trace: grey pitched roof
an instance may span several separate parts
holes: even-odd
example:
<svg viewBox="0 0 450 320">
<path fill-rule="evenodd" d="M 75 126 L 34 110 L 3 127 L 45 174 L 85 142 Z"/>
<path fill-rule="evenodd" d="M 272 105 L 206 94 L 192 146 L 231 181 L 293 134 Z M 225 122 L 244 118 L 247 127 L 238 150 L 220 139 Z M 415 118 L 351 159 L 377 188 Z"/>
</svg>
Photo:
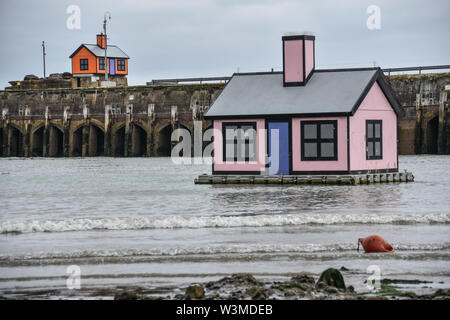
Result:
<svg viewBox="0 0 450 320">
<path fill-rule="evenodd" d="M 243 74 L 234 74 L 230 81 L 210 108 L 205 114 L 205 118 L 210 119 L 214 118 L 253 117 L 272 115 L 280 115 L 345 114 L 354 114 L 373 83 L 377 81 L 396 112 L 401 114 L 403 111 L 380 68 L 368 68 L 362 69 L 316 70 L 305 86 L 283 87 L 283 72 Z"/>
<path fill-rule="evenodd" d="M 118 47 L 114 45 L 108 45 L 107 48 L 107 56 L 111 58 L 120 58 L 129 59 L 129 56 L 123 51 Z M 101 48 L 95 44 L 83 44 L 78 48 L 74 52 L 70 57 L 71 58 L 80 48 L 84 46 L 96 56 L 99 57 L 104 57 L 105 55 L 105 50 Z"/>
</svg>

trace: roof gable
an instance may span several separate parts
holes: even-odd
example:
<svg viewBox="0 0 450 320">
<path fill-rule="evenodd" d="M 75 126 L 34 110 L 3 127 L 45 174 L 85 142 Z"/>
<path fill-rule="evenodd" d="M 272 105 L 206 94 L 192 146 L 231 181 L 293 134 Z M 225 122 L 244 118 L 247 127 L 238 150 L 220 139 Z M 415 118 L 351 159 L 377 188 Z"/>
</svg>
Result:
<svg viewBox="0 0 450 320">
<path fill-rule="evenodd" d="M 89 49 L 84 46 L 84 44 L 81 44 L 69 57 L 69 58 L 73 58 L 82 48 L 84 48 L 89 51 L 89 52 L 95 56 Z"/>
<path fill-rule="evenodd" d="M 358 109 L 355 114 L 360 111 L 387 111 L 394 112 L 394 111 L 390 103 L 386 97 L 377 81 L 376 80 L 361 103 Z"/>
<path fill-rule="evenodd" d="M 235 118 L 244 117 L 253 118 L 270 116 L 274 117 L 295 116 L 324 116 L 353 115 L 356 111 L 373 85 L 377 81 L 389 102 L 397 114 L 403 114 L 403 110 L 380 68 L 353 69 L 316 70 L 306 86 L 298 87 L 283 87 L 282 72 L 235 74 L 210 108 L 205 115 L 205 119 Z"/>
<path fill-rule="evenodd" d="M 389 83 L 382 70 L 378 68 L 377 72 L 367 85 L 357 102 L 355 104 L 350 115 L 354 115 L 376 82 L 379 86 L 385 97 L 388 101 L 395 113 L 399 116 L 404 116 L 405 112 L 400 103 L 395 93 Z"/>
</svg>

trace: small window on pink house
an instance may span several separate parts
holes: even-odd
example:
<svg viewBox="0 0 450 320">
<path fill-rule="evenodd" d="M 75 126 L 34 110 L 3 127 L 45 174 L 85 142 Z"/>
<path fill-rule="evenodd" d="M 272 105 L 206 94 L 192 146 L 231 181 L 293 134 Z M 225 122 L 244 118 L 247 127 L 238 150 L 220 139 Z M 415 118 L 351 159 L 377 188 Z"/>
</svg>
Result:
<svg viewBox="0 0 450 320">
<path fill-rule="evenodd" d="M 301 121 L 301 161 L 328 161 L 337 160 L 337 120 L 321 120 L 319 121 Z"/>
<path fill-rule="evenodd" d="M 223 161 L 226 162 L 237 162 L 235 161 L 244 162 L 257 161 L 257 152 L 256 148 L 257 144 L 256 126 L 256 122 L 228 122 L 223 124 L 222 128 L 223 144 Z"/>
<path fill-rule="evenodd" d="M 383 159 L 382 150 L 382 120 L 366 120 L 366 160 Z"/>
</svg>

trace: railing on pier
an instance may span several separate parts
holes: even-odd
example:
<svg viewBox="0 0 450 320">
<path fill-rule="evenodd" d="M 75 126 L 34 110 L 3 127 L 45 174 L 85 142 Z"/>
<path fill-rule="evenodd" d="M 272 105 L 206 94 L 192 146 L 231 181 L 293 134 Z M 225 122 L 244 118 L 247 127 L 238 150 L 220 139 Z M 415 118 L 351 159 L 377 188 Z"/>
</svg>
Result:
<svg viewBox="0 0 450 320">
<path fill-rule="evenodd" d="M 173 83 L 177 84 L 181 82 L 197 82 L 201 83 L 210 82 L 226 82 L 232 77 L 223 76 L 225 77 L 209 77 L 189 78 L 169 79 L 157 79 L 150 81 L 152 82 L 147 82 L 147 85 L 160 84 L 169 84 Z"/>
<path fill-rule="evenodd" d="M 401 72 L 418 71 L 418 74 L 421 74 L 423 70 L 442 70 L 446 69 L 450 70 L 450 65 L 438 65 L 434 66 L 428 66 L 408 67 L 393 68 L 381 69 L 390 76 L 391 71 L 392 72 Z"/>
<path fill-rule="evenodd" d="M 227 82 L 232 78 L 229 76 L 224 76 L 220 77 L 210 77 L 188 78 L 184 78 L 162 79 L 155 79 L 150 82 L 145 83 L 148 85 L 161 84 L 174 84 L 191 82 L 192 83 L 198 83 L 203 84 L 201 83 L 218 82 Z M 435 65 L 433 66 L 422 66 L 410 67 L 388 68 L 382 69 L 383 72 L 389 75 L 393 72 L 415 72 L 420 74 L 425 70 L 443 70 L 448 69 L 450 72 L 450 65 Z"/>
</svg>

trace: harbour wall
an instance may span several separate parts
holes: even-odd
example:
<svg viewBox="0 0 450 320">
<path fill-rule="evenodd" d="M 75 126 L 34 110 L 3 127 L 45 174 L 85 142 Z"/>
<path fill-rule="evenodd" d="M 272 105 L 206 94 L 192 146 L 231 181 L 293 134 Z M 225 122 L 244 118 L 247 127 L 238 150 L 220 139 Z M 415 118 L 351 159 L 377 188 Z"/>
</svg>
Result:
<svg viewBox="0 0 450 320">
<path fill-rule="evenodd" d="M 223 82 L 202 84 L 160 84 L 106 88 L 12 89 L 0 91 L 0 109 L 2 113 L 0 121 L 0 156 L 47 156 L 51 157 L 64 156 L 169 156 L 173 144 L 170 139 L 172 131 L 178 128 L 185 128 L 191 133 L 193 149 L 194 133 L 201 134 L 212 125 L 203 119 L 203 114 L 218 96 L 225 85 Z M 400 154 L 450 154 L 450 120 L 448 116 L 449 111 L 445 86 L 450 84 L 450 73 L 435 73 L 416 75 L 395 75 L 388 78 L 407 114 L 398 120 L 399 139 L 398 144 Z M 202 132 L 194 131 L 194 123 L 198 119 L 202 124 Z"/>
</svg>

